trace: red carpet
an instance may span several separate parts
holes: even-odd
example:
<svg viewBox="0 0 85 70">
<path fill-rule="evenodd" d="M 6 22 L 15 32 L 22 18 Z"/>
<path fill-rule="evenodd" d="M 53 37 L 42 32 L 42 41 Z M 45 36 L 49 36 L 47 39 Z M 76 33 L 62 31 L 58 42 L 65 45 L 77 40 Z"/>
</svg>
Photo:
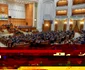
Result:
<svg viewBox="0 0 85 70">
<path fill-rule="evenodd" d="M 81 52 L 84 53 L 85 53 L 85 45 L 70 45 L 66 44 L 64 45 L 47 45 L 48 48 L 44 48 L 44 45 L 42 50 L 41 48 L 43 47 L 39 48 L 41 47 L 39 45 L 37 49 L 37 47 L 35 48 L 30 49 L 29 47 L 22 47 L 8 48 L 0 48 L 0 54 L 10 54 L 8 53 L 15 54 L 19 53 L 26 54 L 33 54 L 31 55 L 35 54 L 33 55 L 37 54 L 41 55 L 48 54 L 55 54 L 57 52 L 65 52 L 66 54 L 77 55 Z M 44 51 L 44 49 L 45 49 L 45 50 Z"/>
</svg>

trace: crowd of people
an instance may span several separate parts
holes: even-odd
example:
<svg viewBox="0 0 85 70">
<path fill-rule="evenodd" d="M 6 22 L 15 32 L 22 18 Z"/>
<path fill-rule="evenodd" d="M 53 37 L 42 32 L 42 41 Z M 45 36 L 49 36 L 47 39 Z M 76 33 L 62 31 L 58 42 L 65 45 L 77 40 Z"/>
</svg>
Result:
<svg viewBox="0 0 85 70">
<path fill-rule="evenodd" d="M 75 32 L 73 31 L 51 31 L 49 32 L 41 32 L 34 34 L 29 34 L 23 35 L 25 34 L 20 34 L 16 35 L 16 34 L 12 36 L 6 37 L 2 37 L 7 41 L 7 45 L 12 47 L 14 44 L 25 43 L 30 43 L 30 45 L 39 45 L 44 43 L 51 44 L 85 44 L 85 32 L 83 31 L 81 32 L 81 36 L 75 39 L 74 38 Z"/>
</svg>

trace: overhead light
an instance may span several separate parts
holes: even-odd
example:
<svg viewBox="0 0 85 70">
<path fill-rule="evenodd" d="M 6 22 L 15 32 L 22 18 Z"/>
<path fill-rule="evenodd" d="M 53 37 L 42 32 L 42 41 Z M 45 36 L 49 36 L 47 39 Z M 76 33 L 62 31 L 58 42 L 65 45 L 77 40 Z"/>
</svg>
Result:
<svg viewBox="0 0 85 70">
<path fill-rule="evenodd" d="M 71 24 L 73 24 L 72 20 L 70 23 Z"/>
<path fill-rule="evenodd" d="M 64 23 L 65 24 L 67 24 L 66 20 Z"/>
<path fill-rule="evenodd" d="M 49 26 L 49 24 L 45 24 L 45 26 Z"/>
<path fill-rule="evenodd" d="M 80 21 L 80 24 L 84 24 L 83 20 L 81 23 Z"/>
<path fill-rule="evenodd" d="M 55 24 L 58 24 L 57 20 L 56 22 L 55 20 Z"/>
<path fill-rule="evenodd" d="M 72 20 L 71 22 L 70 20 L 69 24 L 73 24 Z M 65 21 L 64 24 L 67 24 L 67 21 Z"/>
</svg>

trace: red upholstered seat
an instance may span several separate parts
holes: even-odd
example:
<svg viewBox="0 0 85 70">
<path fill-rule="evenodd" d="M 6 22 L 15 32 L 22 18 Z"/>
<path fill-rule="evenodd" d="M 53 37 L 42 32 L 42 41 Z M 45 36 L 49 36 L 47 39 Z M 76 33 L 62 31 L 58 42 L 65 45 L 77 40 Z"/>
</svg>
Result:
<svg viewBox="0 0 85 70">
<path fill-rule="evenodd" d="M 80 48 L 85 51 L 85 44 L 81 45 L 80 44 Z"/>
</svg>

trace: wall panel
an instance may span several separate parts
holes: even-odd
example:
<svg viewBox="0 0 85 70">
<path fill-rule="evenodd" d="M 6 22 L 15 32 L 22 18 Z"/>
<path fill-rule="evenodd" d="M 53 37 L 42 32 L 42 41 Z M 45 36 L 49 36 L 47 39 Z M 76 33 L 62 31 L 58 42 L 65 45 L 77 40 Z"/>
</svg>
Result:
<svg viewBox="0 0 85 70">
<path fill-rule="evenodd" d="M 23 4 L 12 3 L 10 4 L 11 3 L 8 4 L 9 8 L 8 6 L 9 12 L 9 16 L 13 16 L 11 17 L 14 18 L 25 19 L 25 5 Z"/>
<path fill-rule="evenodd" d="M 4 14 L 8 15 L 8 5 L 6 4 L 0 4 L 0 14 Z M 0 20 L 0 27 L 3 23 L 4 24 L 8 23 L 8 20 Z"/>
<path fill-rule="evenodd" d="M 28 24 L 28 26 L 32 26 L 33 24 L 33 3 L 29 3 L 31 4 L 26 4 L 25 7 L 26 11 L 25 16 L 26 14 L 26 21 Z"/>
<path fill-rule="evenodd" d="M 6 4 L 0 4 L 0 14 L 4 14 L 8 15 L 8 5 Z"/>
<path fill-rule="evenodd" d="M 26 25 L 25 19 L 20 19 L 12 18 L 11 21 L 12 24 L 16 26 L 19 25 Z"/>
<path fill-rule="evenodd" d="M 51 30 L 51 24 L 50 20 L 44 20 L 44 24 L 43 25 L 42 30 L 46 32 Z"/>
<path fill-rule="evenodd" d="M 0 26 L 4 24 L 7 24 L 8 22 L 8 20 L 0 20 Z"/>
</svg>

